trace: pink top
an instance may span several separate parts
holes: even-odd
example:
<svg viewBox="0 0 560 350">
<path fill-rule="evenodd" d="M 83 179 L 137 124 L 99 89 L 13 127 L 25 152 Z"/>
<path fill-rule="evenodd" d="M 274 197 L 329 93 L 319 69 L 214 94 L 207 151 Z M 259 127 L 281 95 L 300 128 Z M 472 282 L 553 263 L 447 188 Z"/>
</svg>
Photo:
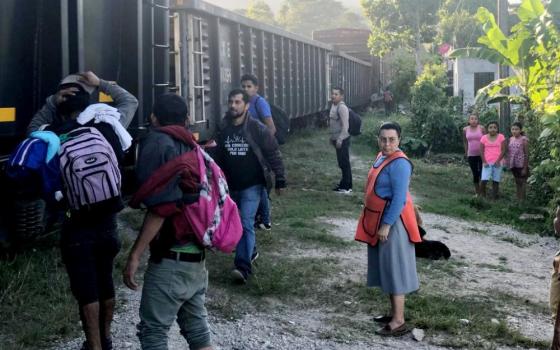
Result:
<svg viewBox="0 0 560 350">
<path fill-rule="evenodd" d="M 511 168 L 523 168 L 525 165 L 525 156 L 524 145 L 528 140 L 526 136 L 520 136 L 518 139 L 512 136 L 509 140 L 508 151 L 508 166 Z"/>
<path fill-rule="evenodd" d="M 488 134 L 481 137 L 480 141 L 484 146 L 484 156 L 486 163 L 491 164 L 495 164 L 501 153 L 501 147 L 503 141 L 504 143 L 505 139 L 504 134 L 497 134 L 496 138 L 493 143 L 489 140 L 489 136 Z"/>
<path fill-rule="evenodd" d="M 467 156 L 480 156 L 480 140 L 483 135 L 481 126 L 477 126 L 476 131 L 473 131 L 471 127 L 467 125 L 466 130 L 466 135 L 465 135 L 468 143 L 467 146 Z"/>
</svg>

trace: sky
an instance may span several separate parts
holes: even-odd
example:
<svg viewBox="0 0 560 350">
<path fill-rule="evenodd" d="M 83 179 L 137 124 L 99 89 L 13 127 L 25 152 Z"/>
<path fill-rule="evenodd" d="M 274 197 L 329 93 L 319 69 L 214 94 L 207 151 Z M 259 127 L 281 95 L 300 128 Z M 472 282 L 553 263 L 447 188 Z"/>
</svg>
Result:
<svg viewBox="0 0 560 350">
<path fill-rule="evenodd" d="M 228 9 L 232 10 L 233 9 L 246 8 L 247 6 L 248 0 L 203 0 L 212 4 Z M 354 9 L 360 9 L 360 0 L 339 0 L 343 5 L 349 8 Z M 271 8 L 274 12 L 276 14 L 280 7 L 283 1 L 281 0 L 264 0 Z"/>
</svg>

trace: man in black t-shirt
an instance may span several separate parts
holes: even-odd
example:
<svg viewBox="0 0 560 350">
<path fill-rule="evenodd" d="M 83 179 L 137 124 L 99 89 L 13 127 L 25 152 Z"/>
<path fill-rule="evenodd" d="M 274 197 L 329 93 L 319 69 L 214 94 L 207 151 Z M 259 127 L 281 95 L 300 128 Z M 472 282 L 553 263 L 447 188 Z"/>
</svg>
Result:
<svg viewBox="0 0 560 350">
<path fill-rule="evenodd" d="M 278 195 L 286 185 L 283 164 L 277 141 L 264 125 L 252 118 L 248 117 L 249 97 L 243 90 L 235 89 L 228 95 L 228 103 L 229 109 L 224 120 L 225 124 L 218 137 L 218 145 L 213 155 L 225 174 L 231 194 L 239 209 L 243 228 L 243 235 L 236 248 L 235 267 L 232 271 L 232 276 L 236 282 L 245 283 L 252 271 L 252 262 L 259 256 L 255 246 L 254 220 L 264 186 L 272 187 L 271 170 L 275 175 L 275 188 Z"/>
</svg>

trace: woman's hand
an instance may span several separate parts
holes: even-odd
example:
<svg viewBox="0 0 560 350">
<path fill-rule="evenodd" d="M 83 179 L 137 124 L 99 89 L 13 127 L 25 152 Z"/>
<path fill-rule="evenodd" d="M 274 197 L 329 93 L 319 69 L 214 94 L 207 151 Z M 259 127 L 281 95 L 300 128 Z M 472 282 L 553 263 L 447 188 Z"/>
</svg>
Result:
<svg viewBox="0 0 560 350">
<path fill-rule="evenodd" d="M 388 239 L 388 237 L 390 229 L 391 226 L 387 224 L 382 224 L 377 233 L 378 237 L 381 242 L 386 242 Z"/>
</svg>

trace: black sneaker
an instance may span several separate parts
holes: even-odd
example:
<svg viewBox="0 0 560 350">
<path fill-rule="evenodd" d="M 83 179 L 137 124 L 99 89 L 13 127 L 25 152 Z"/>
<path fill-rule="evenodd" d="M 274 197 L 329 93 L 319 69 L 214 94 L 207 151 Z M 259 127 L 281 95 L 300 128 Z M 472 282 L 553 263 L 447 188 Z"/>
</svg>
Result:
<svg viewBox="0 0 560 350">
<path fill-rule="evenodd" d="M 244 272 L 242 272 L 236 268 L 232 270 L 231 275 L 234 282 L 241 284 L 245 284 L 247 281 L 247 279 L 243 273 Z"/>
</svg>

